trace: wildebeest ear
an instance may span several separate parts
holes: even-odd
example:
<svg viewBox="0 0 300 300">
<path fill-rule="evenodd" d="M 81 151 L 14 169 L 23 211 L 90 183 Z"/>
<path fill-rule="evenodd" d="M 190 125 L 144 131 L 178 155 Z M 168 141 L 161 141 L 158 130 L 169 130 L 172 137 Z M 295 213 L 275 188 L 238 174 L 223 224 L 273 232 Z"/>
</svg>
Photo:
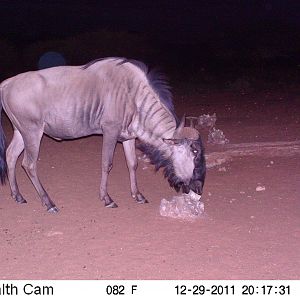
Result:
<svg viewBox="0 0 300 300">
<path fill-rule="evenodd" d="M 178 145 L 182 143 L 182 139 L 163 139 L 164 142 L 169 145 Z"/>
</svg>

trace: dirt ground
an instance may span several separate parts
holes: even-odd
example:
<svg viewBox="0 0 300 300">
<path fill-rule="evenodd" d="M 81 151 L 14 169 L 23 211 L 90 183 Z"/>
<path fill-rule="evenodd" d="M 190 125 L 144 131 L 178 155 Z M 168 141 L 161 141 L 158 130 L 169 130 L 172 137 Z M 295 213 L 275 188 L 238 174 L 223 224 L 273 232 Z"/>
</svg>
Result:
<svg viewBox="0 0 300 300">
<path fill-rule="evenodd" d="M 102 137 L 93 136 L 79 140 L 58 142 L 47 137 L 43 137 L 38 168 L 40 177 L 46 189 L 61 211 L 57 214 L 50 214 L 42 207 L 35 191 L 20 165 L 20 159 L 17 168 L 18 181 L 21 191 L 28 204 L 17 205 L 11 198 L 8 184 L 0 188 L 0 279 L 300 279 L 300 155 L 268 156 L 236 158 L 220 166 L 208 170 L 203 197 L 206 215 L 193 223 L 159 216 L 159 206 L 162 198 L 169 198 L 175 195 L 160 172 L 154 173 L 153 168 L 142 161 L 139 166 L 138 175 L 140 190 L 149 200 L 149 204 L 136 204 L 130 197 L 128 174 L 121 145 L 117 146 L 114 161 L 114 166 L 109 179 L 109 192 L 118 205 L 118 209 L 108 209 L 97 199 L 100 176 L 100 158 Z M 197 116 L 215 112 L 217 116 L 217 127 L 223 131 L 231 143 L 278 141 L 294 141 L 300 138 L 300 97 L 291 92 L 266 92 L 257 94 L 219 93 L 206 93 L 189 96 L 174 95 L 177 113 Z M 3 125 L 9 141 L 12 133 L 8 120 L 3 118 Z M 265 187 L 264 191 L 256 191 L 257 186 Z"/>
</svg>

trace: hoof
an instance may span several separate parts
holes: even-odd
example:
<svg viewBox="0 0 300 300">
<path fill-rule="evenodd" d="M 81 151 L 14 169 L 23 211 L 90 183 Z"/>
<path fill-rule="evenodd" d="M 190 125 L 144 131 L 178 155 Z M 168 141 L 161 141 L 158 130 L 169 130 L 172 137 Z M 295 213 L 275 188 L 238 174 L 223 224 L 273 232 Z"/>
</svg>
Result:
<svg viewBox="0 0 300 300">
<path fill-rule="evenodd" d="M 108 194 L 102 198 L 102 201 L 104 201 L 105 207 L 110 208 L 117 208 L 118 206 L 111 198 Z"/>
<path fill-rule="evenodd" d="M 105 204 L 105 207 L 108 208 L 116 208 L 119 206 L 114 202 L 113 201 L 107 204 Z"/>
<path fill-rule="evenodd" d="M 13 197 L 18 204 L 24 204 L 28 202 L 20 195 L 16 195 L 18 196 L 13 196 Z"/>
<path fill-rule="evenodd" d="M 47 212 L 52 213 L 58 213 L 59 211 L 59 209 L 55 206 L 52 207 L 47 209 Z"/>
<path fill-rule="evenodd" d="M 140 204 L 145 204 L 150 202 L 148 200 L 144 198 L 144 199 L 139 200 L 138 198 L 136 201 L 139 205 Z"/>
<path fill-rule="evenodd" d="M 133 197 L 136 201 L 138 204 L 144 204 L 149 203 L 147 199 L 141 194 L 140 194 L 135 197 Z"/>
</svg>

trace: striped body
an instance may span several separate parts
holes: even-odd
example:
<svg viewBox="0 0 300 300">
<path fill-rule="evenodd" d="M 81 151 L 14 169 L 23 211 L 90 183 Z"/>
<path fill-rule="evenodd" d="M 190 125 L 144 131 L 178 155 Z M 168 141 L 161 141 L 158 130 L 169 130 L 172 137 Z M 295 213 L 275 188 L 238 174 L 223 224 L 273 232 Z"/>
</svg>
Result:
<svg viewBox="0 0 300 300">
<path fill-rule="evenodd" d="M 136 181 L 135 172 L 137 165 L 134 142 L 137 137 L 143 143 L 152 147 L 173 165 L 179 181 L 188 186 L 193 175 L 195 167 L 194 158 L 191 154 L 190 145 L 179 148 L 169 144 L 165 140 L 171 140 L 176 132 L 177 119 L 172 106 L 171 95 L 163 78 L 154 73 L 149 72 L 144 64 L 136 61 L 131 61 L 121 58 L 108 58 L 94 61 L 86 65 L 80 66 L 62 66 L 20 74 L 4 81 L 0 84 L 1 98 L 1 104 L 12 123 L 14 130 L 14 136 L 6 152 L 7 168 L 4 153 L 4 136 L 0 133 L 0 172 L 2 183 L 5 178 L 7 170 L 13 197 L 17 202 L 22 203 L 26 202 L 19 191 L 15 176 L 15 167 L 18 156 L 24 150 L 23 166 L 41 198 L 42 202 L 49 211 L 57 211 L 56 207 L 42 186 L 37 175 L 36 166 L 41 138 L 44 133 L 58 140 L 77 138 L 94 134 L 103 134 L 102 163 L 102 175 L 100 189 L 100 198 L 104 201 L 106 206 L 112 207 L 116 206 L 107 192 L 107 179 L 112 166 L 112 158 L 117 141 L 122 141 L 129 170 L 132 196 L 140 203 L 146 203 L 145 199 L 138 190 Z M 182 168 L 186 156 L 189 160 Z"/>
<path fill-rule="evenodd" d="M 138 137 L 142 139 L 154 138 L 158 136 L 171 137 L 176 129 L 176 123 L 174 117 L 159 99 L 156 93 L 150 86 L 145 73 L 136 65 L 129 63 L 122 63 L 123 59 L 105 59 L 97 62 L 87 67 L 82 66 L 76 67 L 63 66 L 32 72 L 23 73 L 5 81 L 1 84 L 4 109 L 11 120 L 18 119 L 18 111 L 31 120 L 36 119 L 44 128 L 44 132 L 52 137 L 59 139 L 71 139 L 93 134 L 103 134 L 102 126 L 107 124 L 120 128 L 119 139 L 124 140 Z M 16 127 L 22 127 L 15 122 Z"/>
</svg>

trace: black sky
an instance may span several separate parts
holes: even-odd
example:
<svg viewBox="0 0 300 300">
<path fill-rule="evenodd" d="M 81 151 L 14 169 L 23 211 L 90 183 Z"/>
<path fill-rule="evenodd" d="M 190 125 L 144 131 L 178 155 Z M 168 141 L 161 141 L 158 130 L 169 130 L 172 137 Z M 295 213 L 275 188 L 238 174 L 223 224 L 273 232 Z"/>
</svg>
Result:
<svg viewBox="0 0 300 300">
<path fill-rule="evenodd" d="M 102 1 L 11 1 L 0 1 L 0 34 L 1 38 L 21 43 L 51 38 L 60 38 L 84 32 L 96 31 L 102 28 L 113 30 L 132 31 L 152 35 L 159 39 L 180 43 L 196 43 L 209 36 L 216 37 L 222 36 L 223 32 L 227 30 L 248 30 L 264 24 L 277 24 L 277 29 L 288 32 L 299 31 L 300 23 L 300 1 L 282 0 L 257 1 L 253 0 L 246 1 L 217 1 L 213 0 L 205 1 L 122 1 L 118 0 Z"/>
<path fill-rule="evenodd" d="M 132 0 L 88 1 L 10 0 L 0 0 L 0 77 L 4 78 L 20 72 L 37 68 L 40 57 L 49 51 L 56 51 L 63 55 L 67 64 L 81 64 L 98 57 L 113 56 L 124 56 L 142 60 L 151 65 L 159 65 L 173 73 L 185 72 L 185 74 L 193 74 L 203 69 L 218 76 L 223 72 L 226 81 L 230 72 L 238 77 L 237 65 L 241 74 L 248 72 L 249 67 L 266 70 L 264 64 L 280 67 L 278 74 L 283 74 L 281 70 L 283 65 L 293 69 L 292 79 L 299 78 L 300 46 L 300 0 L 236 0 L 154 1 Z M 101 29 L 110 36 L 104 38 Z M 273 76 L 274 72 L 271 68 L 268 73 Z M 255 77 L 259 73 L 255 69 Z M 126 34 L 111 34 L 121 32 Z M 283 76 L 290 81 L 290 77 Z M 98 31 L 96 35 L 90 34 Z M 90 39 L 95 36 L 97 40 Z"/>
</svg>

